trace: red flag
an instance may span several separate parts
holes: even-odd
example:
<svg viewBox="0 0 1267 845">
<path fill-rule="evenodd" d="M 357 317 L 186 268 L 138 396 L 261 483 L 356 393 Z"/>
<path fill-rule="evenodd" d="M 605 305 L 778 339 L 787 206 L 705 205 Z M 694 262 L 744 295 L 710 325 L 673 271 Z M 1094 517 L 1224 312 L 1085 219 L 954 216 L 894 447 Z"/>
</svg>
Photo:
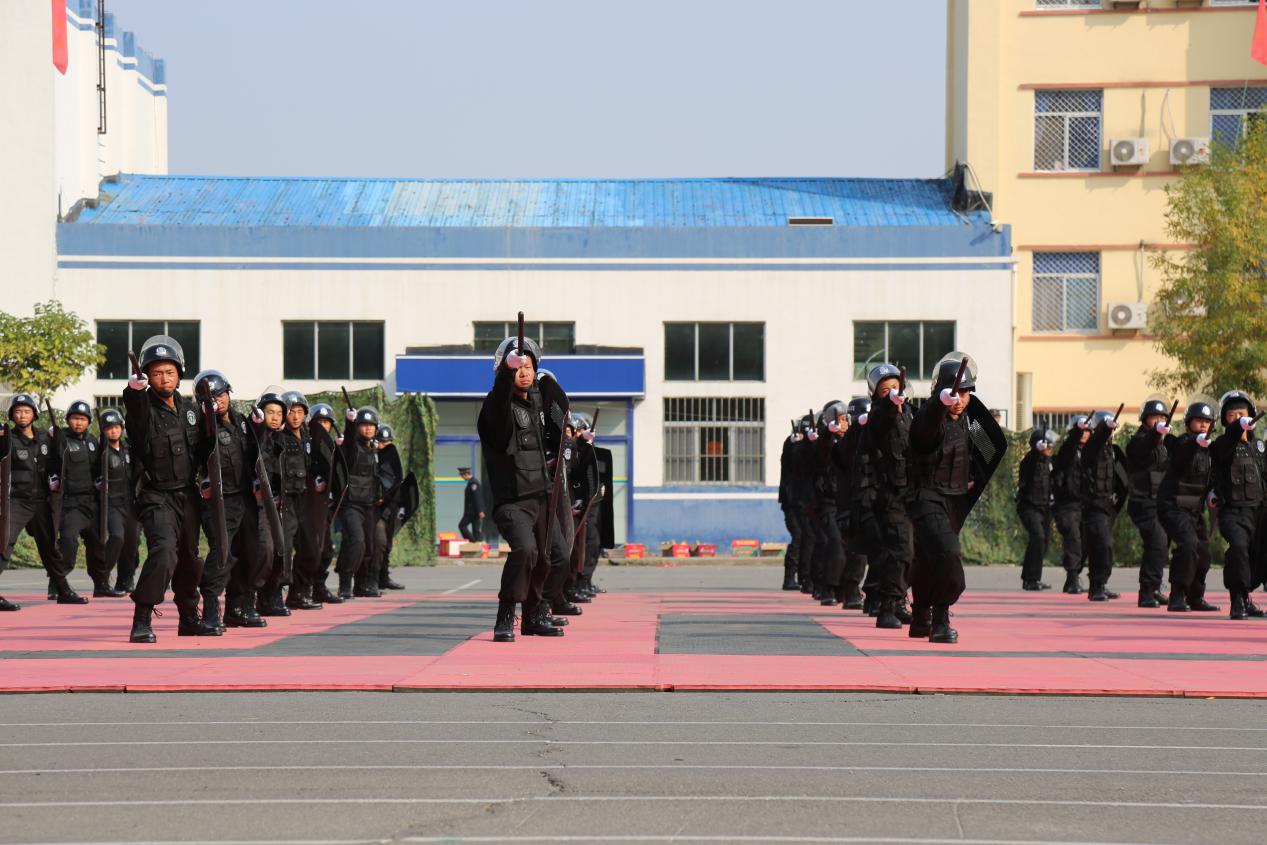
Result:
<svg viewBox="0 0 1267 845">
<path fill-rule="evenodd" d="M 66 0 L 52 0 L 52 52 L 53 64 L 60 73 L 64 75 L 67 71 L 68 63 L 67 16 Z"/>
<path fill-rule="evenodd" d="M 1251 51 L 1251 57 L 1262 64 L 1267 65 L 1267 0 L 1259 0 L 1253 41 Z"/>
</svg>

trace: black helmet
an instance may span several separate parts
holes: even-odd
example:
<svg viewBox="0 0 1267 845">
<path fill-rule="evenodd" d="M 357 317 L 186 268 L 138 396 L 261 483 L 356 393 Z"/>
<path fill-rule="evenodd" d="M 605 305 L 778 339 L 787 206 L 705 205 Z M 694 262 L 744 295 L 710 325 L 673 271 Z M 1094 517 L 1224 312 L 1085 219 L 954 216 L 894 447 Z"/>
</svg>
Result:
<svg viewBox="0 0 1267 845">
<path fill-rule="evenodd" d="M 874 398 L 879 384 L 883 381 L 890 378 L 894 378 L 901 379 L 900 368 L 888 363 L 884 363 L 874 367 L 868 372 L 867 377 L 868 390 Z"/>
<path fill-rule="evenodd" d="M 100 426 L 103 432 L 105 428 L 113 425 L 124 426 L 124 419 L 118 410 L 110 408 L 102 412 L 100 416 Z"/>
<path fill-rule="evenodd" d="M 1103 424 L 1109 420 L 1114 418 L 1112 412 L 1106 411 L 1095 411 L 1088 422 L 1089 428 L 1094 429 Z"/>
<path fill-rule="evenodd" d="M 80 415 L 91 421 L 92 417 L 92 410 L 88 403 L 82 400 L 76 400 L 69 405 L 65 413 L 65 417 L 68 422 L 71 415 Z"/>
<path fill-rule="evenodd" d="M 325 419 L 335 423 L 335 416 L 332 406 L 326 403 L 319 403 L 310 407 L 310 421 L 314 422 L 320 419 Z"/>
<path fill-rule="evenodd" d="M 1220 417 L 1226 425 L 1226 414 L 1231 408 L 1242 407 L 1247 409 L 1249 416 L 1253 417 L 1257 413 L 1253 402 L 1242 392 L 1238 390 L 1232 390 L 1224 393 L 1220 400 Z"/>
<path fill-rule="evenodd" d="M 1212 423 L 1215 422 L 1215 417 L 1210 403 L 1203 401 L 1195 401 L 1188 405 L 1184 418 L 1185 424 L 1196 419 L 1203 419 Z"/>
<path fill-rule="evenodd" d="M 506 356 L 519 345 L 517 336 L 511 336 L 502 341 L 497 348 L 494 357 L 494 369 L 499 371 Z M 541 349 L 535 340 L 525 336 L 522 353 L 528 354 L 533 360 L 534 368 L 539 367 L 541 359 Z"/>
<path fill-rule="evenodd" d="M 1139 417 L 1139 420 L 1142 424 L 1149 416 L 1158 415 L 1165 416 L 1169 414 L 1169 409 L 1163 399 L 1153 398 L 1147 400 L 1141 405 Z"/>
<path fill-rule="evenodd" d="M 864 414 L 869 414 L 871 407 L 871 401 L 868 397 L 860 396 L 854 396 L 849 402 L 847 406 L 847 412 L 851 422 L 856 424 L 859 418 Z"/>
<path fill-rule="evenodd" d="M 805 414 L 800 421 L 801 431 L 806 432 L 815 428 L 815 420 L 813 414 Z"/>
<path fill-rule="evenodd" d="M 291 390 L 283 393 L 281 397 L 286 404 L 287 413 L 296 406 L 303 407 L 306 414 L 309 409 L 308 401 L 302 392 L 295 390 Z"/>
<path fill-rule="evenodd" d="M 379 415 L 376 409 L 371 406 L 365 406 L 357 410 L 354 422 L 357 425 L 371 423 L 377 426 L 379 423 Z"/>
<path fill-rule="evenodd" d="M 256 402 L 256 407 L 261 409 L 270 404 L 278 405 L 285 414 L 288 405 L 279 392 L 272 390 L 267 390 L 259 396 Z"/>
<path fill-rule="evenodd" d="M 217 370 L 204 370 L 195 375 L 194 390 L 195 396 L 202 397 L 204 394 L 209 397 L 214 397 L 231 391 L 232 387 L 223 373 Z"/>
<path fill-rule="evenodd" d="M 379 425 L 374 437 L 375 440 L 381 443 L 391 442 L 394 438 L 392 428 L 387 424 L 383 423 Z"/>
<path fill-rule="evenodd" d="M 39 419 L 39 409 L 38 404 L 33 396 L 27 393 L 18 393 L 12 398 L 8 411 L 8 417 L 12 421 L 14 410 L 19 406 L 25 406 L 31 408 L 34 413 L 33 419 Z"/>
<path fill-rule="evenodd" d="M 1090 421 L 1087 415 L 1083 414 L 1076 414 L 1071 417 L 1068 426 L 1068 430 L 1072 431 L 1081 427 L 1085 424 L 1089 425 Z"/>
<path fill-rule="evenodd" d="M 582 412 L 573 412 L 571 415 L 571 425 L 576 432 L 581 432 L 591 430 L 593 426 L 593 420 L 589 414 Z"/>
<path fill-rule="evenodd" d="M 1058 437 L 1056 432 L 1048 429 L 1038 429 L 1034 428 L 1029 435 L 1029 447 L 1037 449 L 1046 447 L 1038 444 L 1053 445 Z"/>
<path fill-rule="evenodd" d="M 940 359 L 934 369 L 934 376 L 932 390 L 933 395 L 939 394 L 941 390 L 953 387 L 960 368 L 964 360 L 968 362 L 960 383 L 960 389 L 975 391 L 978 368 L 974 359 L 966 353 L 956 351 L 952 351 Z"/>
<path fill-rule="evenodd" d="M 146 340 L 142 346 L 139 357 L 139 364 L 142 372 L 147 372 L 150 365 L 162 361 L 167 361 L 175 364 L 177 368 L 179 377 L 184 378 L 185 360 L 182 347 L 177 341 L 167 335 L 155 335 Z"/>
<path fill-rule="evenodd" d="M 842 415 L 847 415 L 847 407 L 845 402 L 841 400 L 832 400 L 825 404 L 819 415 L 819 421 L 824 425 L 834 422 Z"/>
</svg>

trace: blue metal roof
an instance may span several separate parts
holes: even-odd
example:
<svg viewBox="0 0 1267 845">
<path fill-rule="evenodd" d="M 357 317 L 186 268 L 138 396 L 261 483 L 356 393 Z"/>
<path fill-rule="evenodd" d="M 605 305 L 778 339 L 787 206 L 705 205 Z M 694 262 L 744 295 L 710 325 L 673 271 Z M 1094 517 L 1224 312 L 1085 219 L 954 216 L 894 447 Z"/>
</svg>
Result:
<svg viewBox="0 0 1267 845">
<path fill-rule="evenodd" d="M 85 224 L 196 227 L 600 228 L 701 228 L 787 227 L 788 217 L 831 217 L 838 227 L 927 227 L 989 224 L 988 215 L 980 212 L 962 215 L 950 209 L 951 187 L 949 180 L 801 178 L 614 180 L 466 180 L 259 178 L 127 175 L 102 182 L 98 207 L 83 210 L 71 227 Z"/>
</svg>

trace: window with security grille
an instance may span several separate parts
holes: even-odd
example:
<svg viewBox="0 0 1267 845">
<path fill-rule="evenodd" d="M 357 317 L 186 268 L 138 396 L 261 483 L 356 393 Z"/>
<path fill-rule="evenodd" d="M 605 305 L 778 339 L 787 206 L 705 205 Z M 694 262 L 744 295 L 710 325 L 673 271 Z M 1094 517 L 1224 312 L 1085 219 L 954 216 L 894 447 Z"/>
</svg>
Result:
<svg viewBox="0 0 1267 845">
<path fill-rule="evenodd" d="M 853 377 L 858 380 L 865 380 L 868 370 L 883 362 L 907 368 L 908 377 L 914 379 L 926 379 L 931 377 L 933 368 L 940 359 L 955 348 L 955 323 L 950 321 L 860 322 L 853 323 L 854 334 Z"/>
<path fill-rule="evenodd" d="M 575 322 L 551 322 L 525 321 L 524 326 L 525 337 L 536 340 L 544 353 L 556 355 L 570 355 L 575 353 Z M 518 330 L 518 322 L 474 322 L 474 352 L 493 355 L 500 343 L 508 337 L 516 335 Z"/>
<path fill-rule="evenodd" d="M 283 322 L 283 378 L 288 379 L 310 380 L 323 379 L 357 379 L 380 380 L 384 377 L 384 324 L 379 322 L 319 321 Z"/>
<path fill-rule="evenodd" d="M 1070 421 L 1073 415 L 1066 412 L 1041 411 L 1035 410 L 1033 414 L 1033 429 L 1041 431 L 1050 430 L 1062 435 L 1068 430 Z"/>
<path fill-rule="evenodd" d="M 1245 133 L 1250 124 L 1267 116 L 1267 87 L 1253 87 L 1243 86 L 1234 88 L 1212 88 L 1210 92 L 1211 138 L 1227 144 L 1236 144 Z"/>
<path fill-rule="evenodd" d="M 167 335 L 179 343 L 184 354 L 186 375 L 191 376 L 200 370 L 200 323 L 196 321 L 132 320 L 96 321 L 97 343 L 105 347 L 105 358 L 97 369 L 97 379 L 126 379 L 132 374 L 128 353 L 139 354 L 141 345 L 149 338 L 156 335 Z"/>
<path fill-rule="evenodd" d="M 665 398 L 664 403 L 664 484 L 753 485 L 764 483 L 764 398 Z"/>
<path fill-rule="evenodd" d="M 1032 327 L 1035 332 L 1085 333 L 1098 331 L 1099 320 L 1100 257 L 1098 253 L 1059 252 L 1055 253 L 1035 253 L 1032 281 Z"/>
<path fill-rule="evenodd" d="M 1103 8 L 1103 0 L 1036 0 L 1036 8 L 1041 9 L 1099 9 Z"/>
<path fill-rule="evenodd" d="M 665 379 L 673 381 L 764 381 L 764 323 L 748 322 L 730 323 L 665 323 Z"/>
<path fill-rule="evenodd" d="M 1035 92 L 1034 167 L 1036 171 L 1094 171 L 1101 169 L 1102 125 L 1102 90 L 1052 90 Z"/>
</svg>

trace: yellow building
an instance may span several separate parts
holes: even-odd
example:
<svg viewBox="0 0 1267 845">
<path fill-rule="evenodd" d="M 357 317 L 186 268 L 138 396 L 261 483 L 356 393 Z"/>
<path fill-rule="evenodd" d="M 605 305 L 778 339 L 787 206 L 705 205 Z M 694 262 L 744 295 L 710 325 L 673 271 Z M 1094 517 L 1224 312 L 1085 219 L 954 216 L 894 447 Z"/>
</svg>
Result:
<svg viewBox="0 0 1267 845">
<path fill-rule="evenodd" d="M 1165 230 L 1166 187 L 1184 166 L 1197 166 L 1207 138 L 1235 136 L 1254 112 L 1267 113 L 1267 68 L 1249 58 L 1257 0 L 948 0 L 947 161 L 969 164 L 968 185 L 988 198 L 994 220 L 1011 225 L 1017 263 L 1014 325 L 1017 390 L 1016 426 L 1063 424 L 1069 413 L 1124 404 L 1134 410 L 1150 392 L 1149 371 L 1165 367 L 1147 330 L 1146 309 L 1161 281 L 1149 260 L 1152 251 L 1185 248 L 1168 240 Z"/>
</svg>

